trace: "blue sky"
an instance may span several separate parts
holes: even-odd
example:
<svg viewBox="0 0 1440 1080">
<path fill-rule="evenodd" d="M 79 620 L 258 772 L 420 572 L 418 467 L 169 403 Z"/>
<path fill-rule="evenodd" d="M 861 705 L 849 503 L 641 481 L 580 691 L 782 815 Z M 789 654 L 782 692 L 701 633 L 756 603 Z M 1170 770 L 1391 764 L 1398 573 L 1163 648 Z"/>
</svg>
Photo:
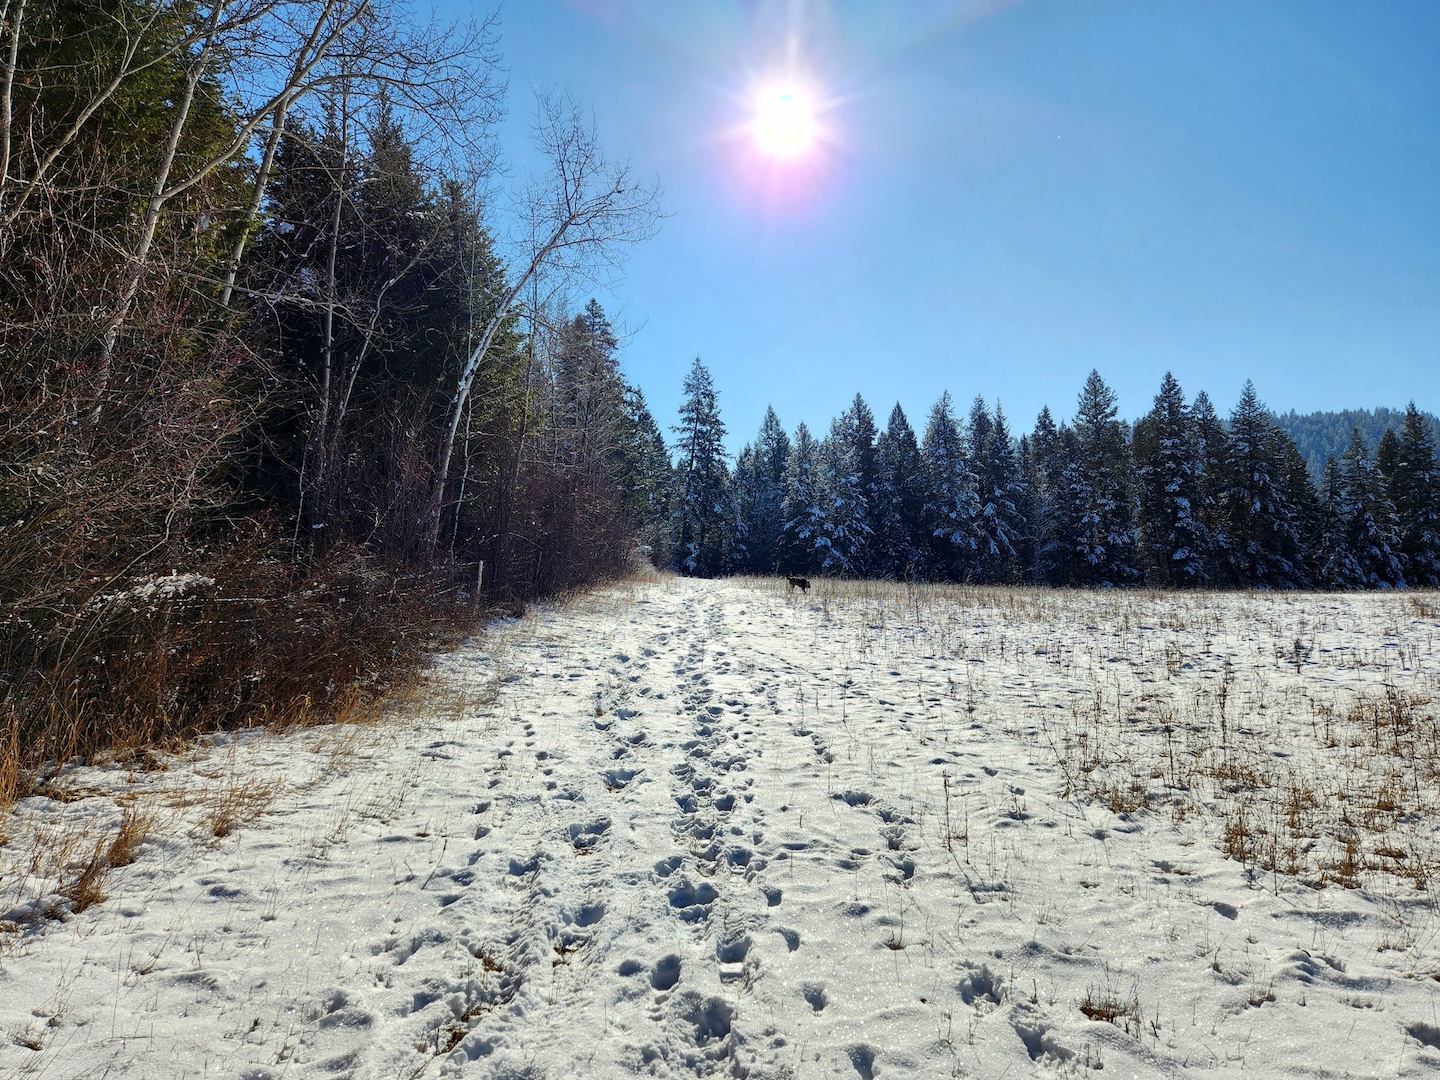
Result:
<svg viewBox="0 0 1440 1080">
<path fill-rule="evenodd" d="M 592 291 L 630 335 L 624 361 L 664 427 L 673 422 L 682 376 L 697 353 L 714 372 L 734 449 L 753 436 L 768 403 L 791 430 L 801 419 L 821 430 L 859 391 L 883 419 L 898 398 L 918 429 L 935 397 L 948 388 L 963 410 L 976 393 L 1001 401 L 1016 430 L 1028 430 L 1042 404 L 1067 417 L 1092 366 L 1119 392 L 1123 416 L 1140 416 L 1169 368 L 1191 395 L 1203 387 L 1227 411 L 1248 377 L 1275 410 L 1405 405 L 1440 408 L 1440 3 L 1087 0 L 853 2 L 616 0 L 509 0 L 501 15 L 512 114 L 505 141 L 521 138 L 535 87 L 564 86 L 593 109 L 604 145 L 663 186 L 667 217 L 659 236 L 631 252 L 624 277 Z M 754 83 L 791 66 L 823 103 L 821 145 L 798 164 L 758 174 L 747 132 Z"/>
</svg>

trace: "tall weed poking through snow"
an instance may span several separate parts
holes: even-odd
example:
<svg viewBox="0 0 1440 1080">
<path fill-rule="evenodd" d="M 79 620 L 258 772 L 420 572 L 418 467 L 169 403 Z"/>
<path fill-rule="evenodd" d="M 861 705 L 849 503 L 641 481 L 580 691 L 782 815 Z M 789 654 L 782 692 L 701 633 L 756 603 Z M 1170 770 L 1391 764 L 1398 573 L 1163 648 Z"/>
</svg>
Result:
<svg viewBox="0 0 1440 1080">
<path fill-rule="evenodd" d="M 810 607 L 828 624 L 850 627 L 857 655 L 886 656 L 901 670 L 947 669 L 945 683 L 926 688 L 917 674 L 917 692 L 941 729 L 964 721 L 1007 724 L 1052 753 L 1064 778 L 1066 793 L 1115 815 L 1155 814 L 1200 827 L 1225 854 L 1259 875 L 1288 875 L 1315 888 L 1389 883 L 1430 893 L 1440 870 L 1440 841 L 1431 824 L 1440 817 L 1440 614 L 1435 594 L 1266 594 L 1081 591 L 817 580 L 811 596 L 786 599 Z M 779 581 L 754 581 L 754 587 L 784 591 Z M 946 837 L 961 831 L 951 820 Z"/>
</svg>

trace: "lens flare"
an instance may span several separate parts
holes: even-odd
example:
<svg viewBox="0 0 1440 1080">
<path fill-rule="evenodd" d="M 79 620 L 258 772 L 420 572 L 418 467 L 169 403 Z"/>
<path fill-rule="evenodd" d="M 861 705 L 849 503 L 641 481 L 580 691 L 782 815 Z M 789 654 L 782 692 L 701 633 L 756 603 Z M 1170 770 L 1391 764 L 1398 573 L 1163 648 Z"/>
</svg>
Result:
<svg viewBox="0 0 1440 1080">
<path fill-rule="evenodd" d="M 813 99 L 803 87 L 791 84 L 765 86 L 757 96 L 755 104 L 754 134 L 757 146 L 770 157 L 785 160 L 803 157 L 815 143 L 817 130 L 816 111 Z"/>
</svg>

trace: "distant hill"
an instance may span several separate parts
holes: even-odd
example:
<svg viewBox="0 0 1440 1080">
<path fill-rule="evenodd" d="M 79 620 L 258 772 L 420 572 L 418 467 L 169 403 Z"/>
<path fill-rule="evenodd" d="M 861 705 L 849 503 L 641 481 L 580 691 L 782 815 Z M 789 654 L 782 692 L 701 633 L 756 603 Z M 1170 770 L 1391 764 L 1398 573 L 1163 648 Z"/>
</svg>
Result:
<svg viewBox="0 0 1440 1080">
<path fill-rule="evenodd" d="M 1327 456 L 1341 456 L 1349 444 L 1352 428 L 1358 426 L 1366 445 L 1373 450 L 1388 426 L 1400 433 L 1405 413 L 1405 409 L 1376 408 L 1372 410 L 1345 410 L 1299 414 L 1293 411 L 1275 415 L 1276 423 L 1291 436 L 1306 459 L 1312 476 L 1318 481 L 1323 475 Z M 1425 412 L 1436 438 L 1440 442 L 1440 419 Z"/>
</svg>

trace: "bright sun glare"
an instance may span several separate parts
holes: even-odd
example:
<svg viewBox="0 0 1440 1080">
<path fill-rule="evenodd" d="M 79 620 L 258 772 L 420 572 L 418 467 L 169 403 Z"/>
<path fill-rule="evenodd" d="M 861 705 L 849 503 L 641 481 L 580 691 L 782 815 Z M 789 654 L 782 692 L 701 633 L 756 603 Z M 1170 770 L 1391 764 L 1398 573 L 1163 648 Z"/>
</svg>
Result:
<svg viewBox="0 0 1440 1080">
<path fill-rule="evenodd" d="M 771 85 L 761 90 L 756 101 L 755 134 L 757 143 L 764 152 L 776 158 L 787 159 L 799 157 L 807 152 L 815 140 L 817 124 L 813 100 L 804 88 L 794 85 Z"/>
</svg>

